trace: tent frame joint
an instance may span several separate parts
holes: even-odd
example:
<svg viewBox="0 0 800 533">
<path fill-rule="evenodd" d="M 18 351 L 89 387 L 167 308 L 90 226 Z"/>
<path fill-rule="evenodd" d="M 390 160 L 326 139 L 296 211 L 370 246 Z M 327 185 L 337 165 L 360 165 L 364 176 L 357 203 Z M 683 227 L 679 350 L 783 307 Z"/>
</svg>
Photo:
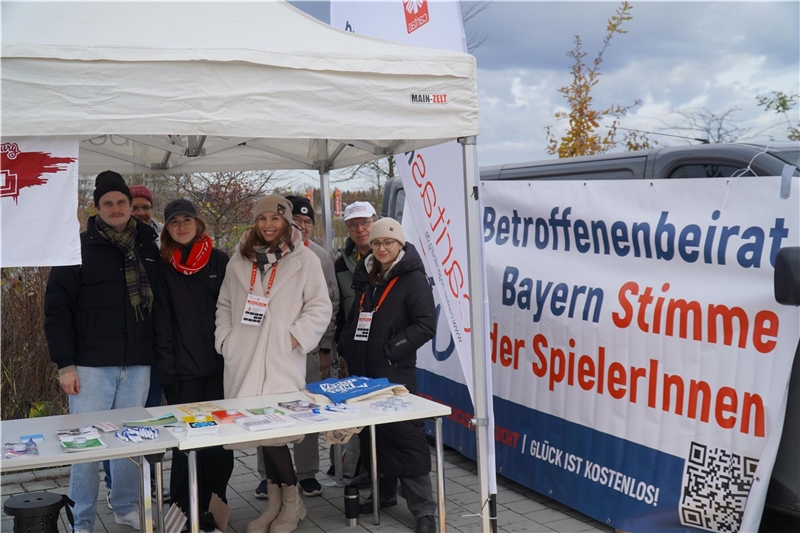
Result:
<svg viewBox="0 0 800 533">
<path fill-rule="evenodd" d="M 457 140 L 458 143 L 464 146 L 469 145 L 476 145 L 477 143 L 477 137 L 475 136 L 470 136 L 466 137 L 459 137 Z"/>
<path fill-rule="evenodd" d="M 489 421 L 488 417 L 476 418 L 478 417 L 470 419 L 469 424 L 470 428 L 472 429 L 480 427 L 488 427 Z"/>
</svg>

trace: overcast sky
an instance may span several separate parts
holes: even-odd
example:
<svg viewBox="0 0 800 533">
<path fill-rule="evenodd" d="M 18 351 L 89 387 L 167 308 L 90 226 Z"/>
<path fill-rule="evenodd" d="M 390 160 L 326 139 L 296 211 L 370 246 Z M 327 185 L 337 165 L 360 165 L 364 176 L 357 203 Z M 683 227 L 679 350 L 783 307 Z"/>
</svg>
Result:
<svg viewBox="0 0 800 533">
<path fill-rule="evenodd" d="M 800 2 L 649 2 L 632 0 L 632 20 L 624 24 L 627 34 L 615 36 L 604 57 L 601 80 L 592 93 L 598 108 L 614 104 L 629 105 L 639 98 L 642 102 L 621 122 L 623 127 L 669 133 L 669 125 L 686 124 L 676 111 L 706 110 L 717 115 L 738 107 L 731 116 L 736 126 L 749 133 L 752 140 L 785 139 L 785 118 L 759 109 L 756 97 L 778 90 L 791 94 L 800 92 Z M 589 63 L 601 46 L 607 21 L 620 2 L 490 2 L 487 8 L 468 23 L 466 31 L 486 38 L 482 45 L 474 51 L 478 66 L 479 112 L 479 159 L 481 166 L 547 159 L 544 126 L 553 125 L 561 133 L 565 127 L 552 118 L 554 111 L 567 109 L 558 88 L 569 83 L 570 59 L 567 55 L 576 34 L 581 35 Z M 329 19 L 329 2 L 298 2 L 292 4 L 327 23 Z M 684 144 L 689 141 L 653 136 L 662 145 Z M 795 108 L 790 118 L 796 125 L 800 112 Z"/>
</svg>

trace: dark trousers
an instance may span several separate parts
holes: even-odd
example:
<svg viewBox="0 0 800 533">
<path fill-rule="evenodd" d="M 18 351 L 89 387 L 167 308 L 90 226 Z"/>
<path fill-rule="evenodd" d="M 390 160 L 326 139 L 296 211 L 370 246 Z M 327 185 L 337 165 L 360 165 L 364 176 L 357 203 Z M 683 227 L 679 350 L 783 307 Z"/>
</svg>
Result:
<svg viewBox="0 0 800 533">
<path fill-rule="evenodd" d="M 222 501 L 227 503 L 226 489 L 234 467 L 233 451 L 219 446 L 197 450 L 197 471 L 200 514 L 207 512 L 212 494 L 217 494 Z M 169 405 L 185 403 L 213 401 L 224 398 L 222 374 L 214 376 L 179 381 L 176 385 L 165 389 L 166 398 Z M 170 497 L 185 513 L 189 512 L 189 495 L 188 456 L 174 447 L 172 459 L 172 468 L 170 482 Z"/>
</svg>

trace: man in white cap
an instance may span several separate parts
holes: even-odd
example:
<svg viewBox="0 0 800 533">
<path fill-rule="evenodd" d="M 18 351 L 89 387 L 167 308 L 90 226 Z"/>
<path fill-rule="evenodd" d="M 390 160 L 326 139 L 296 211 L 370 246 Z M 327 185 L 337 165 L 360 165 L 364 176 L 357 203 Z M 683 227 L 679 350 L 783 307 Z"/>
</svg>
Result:
<svg viewBox="0 0 800 533">
<path fill-rule="evenodd" d="M 336 334 L 335 338 L 337 342 L 354 302 L 353 276 L 356 266 L 361 259 L 371 251 L 369 240 L 370 231 L 377 218 L 375 208 L 367 201 L 357 201 L 348 205 L 344 212 L 344 220 L 349 235 L 345 242 L 344 247 L 339 249 L 340 254 L 335 262 L 334 267 L 340 296 L 336 324 Z M 353 477 L 358 469 L 359 453 L 359 439 L 351 439 L 344 447 L 344 453 L 343 474 L 349 477 Z M 368 481 L 368 477 L 364 477 L 364 481 Z M 331 455 L 332 465 L 334 459 Z"/>
</svg>

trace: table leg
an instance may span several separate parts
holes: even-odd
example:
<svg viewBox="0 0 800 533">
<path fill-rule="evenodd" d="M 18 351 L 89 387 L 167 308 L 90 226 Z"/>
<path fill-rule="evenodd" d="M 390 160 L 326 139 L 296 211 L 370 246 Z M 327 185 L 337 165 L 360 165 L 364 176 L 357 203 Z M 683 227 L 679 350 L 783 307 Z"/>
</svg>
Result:
<svg viewBox="0 0 800 533">
<path fill-rule="evenodd" d="M 157 498 L 157 506 L 155 514 L 157 531 L 164 533 L 163 504 L 164 506 L 163 497 L 163 481 L 162 462 L 158 461 L 153 464 L 155 464 L 155 473 L 156 479 L 155 479 Z"/>
<path fill-rule="evenodd" d="M 376 425 L 370 426 L 371 463 L 373 511 L 373 525 L 380 525 L 379 504 L 380 499 L 378 483 L 377 456 L 376 429 Z"/>
<path fill-rule="evenodd" d="M 189 450 L 188 455 L 189 483 L 190 497 L 190 522 L 191 526 L 190 531 L 193 533 L 199 533 L 199 504 L 197 470 L 196 450 Z"/>
<path fill-rule="evenodd" d="M 140 467 L 142 471 L 141 479 L 140 492 L 140 523 L 143 532 L 148 533 L 153 533 L 153 522 L 152 503 L 150 495 L 151 480 L 150 475 L 150 464 L 146 457 L 142 455 Z"/>
<path fill-rule="evenodd" d="M 436 466 L 437 487 L 439 514 L 439 533 L 446 533 L 446 505 L 445 488 L 444 465 L 444 456 L 442 432 L 442 426 L 443 422 L 441 417 L 436 417 L 435 422 Z"/>
</svg>

